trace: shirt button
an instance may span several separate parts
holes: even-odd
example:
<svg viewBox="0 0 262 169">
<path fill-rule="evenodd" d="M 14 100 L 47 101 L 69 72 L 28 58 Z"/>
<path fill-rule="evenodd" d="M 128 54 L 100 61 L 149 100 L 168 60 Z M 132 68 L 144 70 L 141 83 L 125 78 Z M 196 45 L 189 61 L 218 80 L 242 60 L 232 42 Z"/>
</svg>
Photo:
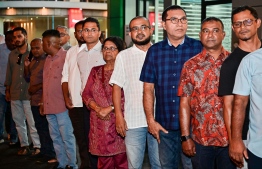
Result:
<svg viewBox="0 0 262 169">
<path fill-rule="evenodd" d="M 177 51 L 177 49 L 174 50 Z"/>
<path fill-rule="evenodd" d="M 171 115 L 174 117 L 175 117 L 175 114 Z"/>
<path fill-rule="evenodd" d="M 175 102 L 175 100 L 172 101 Z"/>
<path fill-rule="evenodd" d="M 174 73 L 173 76 L 176 76 L 176 73 Z"/>
<path fill-rule="evenodd" d="M 175 86 L 172 86 L 172 88 L 175 88 Z"/>
<path fill-rule="evenodd" d="M 174 61 L 175 64 L 177 61 Z"/>
</svg>

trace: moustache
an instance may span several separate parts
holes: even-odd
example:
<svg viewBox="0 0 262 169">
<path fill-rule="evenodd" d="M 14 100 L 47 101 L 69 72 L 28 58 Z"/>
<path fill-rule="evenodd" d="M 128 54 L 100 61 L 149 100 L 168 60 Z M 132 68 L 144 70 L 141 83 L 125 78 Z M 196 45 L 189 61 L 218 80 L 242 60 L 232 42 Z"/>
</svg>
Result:
<svg viewBox="0 0 262 169">
<path fill-rule="evenodd" d="M 141 33 L 137 35 L 136 38 L 146 37 L 145 36 L 145 35 Z"/>
</svg>

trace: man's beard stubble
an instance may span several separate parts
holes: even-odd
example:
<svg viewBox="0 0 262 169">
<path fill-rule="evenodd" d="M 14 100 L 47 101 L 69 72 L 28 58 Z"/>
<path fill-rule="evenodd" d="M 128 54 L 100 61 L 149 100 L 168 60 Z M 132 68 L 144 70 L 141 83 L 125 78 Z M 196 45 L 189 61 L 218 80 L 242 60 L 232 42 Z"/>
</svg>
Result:
<svg viewBox="0 0 262 169">
<path fill-rule="evenodd" d="M 135 39 L 131 38 L 134 44 L 142 46 L 142 45 L 146 45 L 146 44 L 150 43 L 151 38 L 149 35 L 149 37 L 142 41 L 138 41 Z"/>
</svg>

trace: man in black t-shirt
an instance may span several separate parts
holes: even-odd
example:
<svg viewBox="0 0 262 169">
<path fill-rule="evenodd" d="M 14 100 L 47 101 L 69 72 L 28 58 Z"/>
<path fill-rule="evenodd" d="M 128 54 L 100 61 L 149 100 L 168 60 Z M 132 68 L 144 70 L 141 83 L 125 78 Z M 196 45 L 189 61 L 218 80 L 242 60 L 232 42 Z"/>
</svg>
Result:
<svg viewBox="0 0 262 169">
<path fill-rule="evenodd" d="M 231 19 L 232 23 L 232 28 L 236 35 L 239 40 L 238 46 L 224 62 L 221 68 L 220 77 L 220 82 L 219 86 L 218 95 L 223 96 L 224 106 L 224 120 L 228 131 L 229 139 L 229 145 L 235 141 L 233 135 L 231 136 L 231 120 L 233 109 L 234 96 L 232 92 L 234 86 L 236 73 L 239 65 L 242 59 L 249 53 L 261 48 L 261 42 L 258 37 L 257 31 L 260 26 L 261 21 L 258 17 L 256 10 L 248 6 L 241 6 L 232 11 Z M 242 140 L 247 140 L 247 136 L 249 119 L 249 106 L 248 104 L 246 111 L 245 121 L 243 127 L 242 134 L 240 133 L 238 134 L 242 135 Z M 242 167 L 247 168 L 247 167 L 244 163 L 243 157 L 240 162 L 235 159 L 232 159 L 238 167 Z M 234 152 L 238 151 L 243 155 L 243 151 L 235 149 Z M 232 148 L 229 152 L 231 153 Z"/>
</svg>

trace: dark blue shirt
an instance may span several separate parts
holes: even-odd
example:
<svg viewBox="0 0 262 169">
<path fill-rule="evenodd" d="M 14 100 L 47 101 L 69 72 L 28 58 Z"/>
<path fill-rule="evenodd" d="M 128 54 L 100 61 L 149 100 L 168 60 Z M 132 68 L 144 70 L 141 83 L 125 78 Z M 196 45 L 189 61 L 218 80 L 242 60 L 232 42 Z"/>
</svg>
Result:
<svg viewBox="0 0 262 169">
<path fill-rule="evenodd" d="M 179 122 L 179 97 L 177 96 L 177 92 L 180 78 L 180 74 L 184 63 L 189 59 L 197 54 L 201 52 L 202 48 L 201 42 L 197 40 L 190 38 L 186 36 L 184 40 L 181 44 L 176 47 L 172 46 L 167 39 L 166 39 L 151 46 L 148 51 L 146 57 L 142 70 L 140 78 L 141 81 L 149 83 L 154 83 L 156 100 L 155 116 L 155 120 L 162 125 L 165 129 L 172 130 L 176 130 L 180 129 Z"/>
</svg>

